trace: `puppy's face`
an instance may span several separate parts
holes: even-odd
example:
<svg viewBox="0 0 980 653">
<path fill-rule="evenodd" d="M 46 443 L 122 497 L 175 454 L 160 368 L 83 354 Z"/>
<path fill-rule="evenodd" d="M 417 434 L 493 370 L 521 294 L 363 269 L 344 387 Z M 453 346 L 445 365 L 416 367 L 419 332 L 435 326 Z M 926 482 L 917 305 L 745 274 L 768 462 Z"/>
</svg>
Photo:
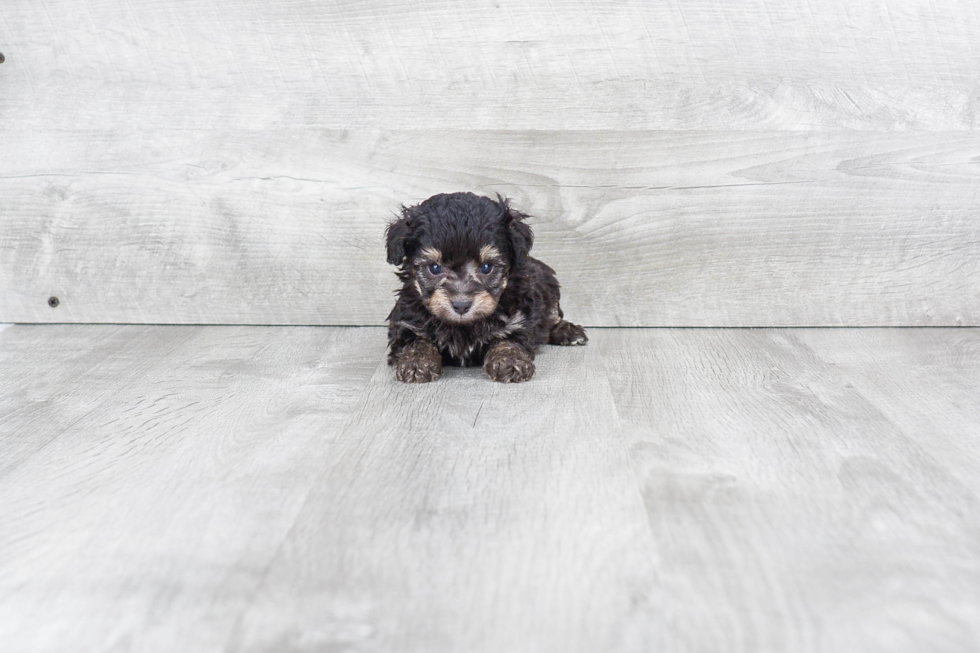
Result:
<svg viewBox="0 0 980 653">
<path fill-rule="evenodd" d="M 430 313 L 447 323 L 465 325 L 486 318 L 495 311 L 500 297 L 507 285 L 507 261 L 496 245 L 487 243 L 481 246 L 477 256 L 458 256 L 448 257 L 446 253 L 432 246 L 421 248 L 412 263 L 415 287 Z"/>
<path fill-rule="evenodd" d="M 435 195 L 418 205 L 403 209 L 401 218 L 390 224 L 387 231 L 388 262 L 400 266 L 399 277 L 417 293 L 430 313 L 446 323 L 457 325 L 472 324 L 493 314 L 506 287 L 509 272 L 523 265 L 533 240 L 530 229 L 524 221 L 527 216 L 511 209 L 505 199 L 498 196 L 497 201 L 467 193 Z"/>
</svg>

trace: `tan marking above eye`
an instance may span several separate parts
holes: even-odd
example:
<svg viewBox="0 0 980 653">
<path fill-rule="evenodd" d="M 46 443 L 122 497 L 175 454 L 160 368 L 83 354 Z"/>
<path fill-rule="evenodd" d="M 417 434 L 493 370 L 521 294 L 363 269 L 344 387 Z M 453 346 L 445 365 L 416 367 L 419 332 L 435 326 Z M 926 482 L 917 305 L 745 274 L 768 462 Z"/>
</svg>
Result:
<svg viewBox="0 0 980 653">
<path fill-rule="evenodd" d="M 421 254 L 428 262 L 433 263 L 442 264 L 442 254 L 440 250 L 431 247 L 425 247 L 420 252 Z"/>
<path fill-rule="evenodd" d="M 481 248 L 480 253 L 480 259 L 481 263 L 486 262 L 493 259 L 500 259 L 501 255 L 500 251 L 495 247 L 491 245 L 486 245 Z"/>
</svg>

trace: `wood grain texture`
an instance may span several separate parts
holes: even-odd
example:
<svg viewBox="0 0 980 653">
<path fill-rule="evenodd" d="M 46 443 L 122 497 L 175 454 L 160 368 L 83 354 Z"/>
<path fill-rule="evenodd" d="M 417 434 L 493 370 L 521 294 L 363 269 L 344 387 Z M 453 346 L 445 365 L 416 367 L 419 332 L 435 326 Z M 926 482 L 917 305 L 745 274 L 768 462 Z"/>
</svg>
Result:
<svg viewBox="0 0 980 653">
<path fill-rule="evenodd" d="M 228 131 L 223 128 L 199 132 L 174 131 L 148 142 L 115 132 L 91 132 L 82 140 L 25 132 L 11 135 L 6 146 L 12 155 L 0 160 L 0 271 L 0 320 L 27 322 L 246 323 L 257 324 L 381 324 L 391 305 L 395 279 L 383 258 L 383 225 L 403 203 L 413 203 L 437 192 L 464 189 L 507 194 L 535 217 L 536 254 L 557 269 L 564 289 L 563 305 L 572 319 L 591 326 L 805 326 L 980 325 L 980 136 L 974 133 L 611 132 L 369 131 Z M 62 299 L 57 310 L 46 305 L 51 294 Z"/>
<path fill-rule="evenodd" d="M 0 321 L 246 324 L 380 324 L 388 310 L 390 281 L 378 244 L 384 221 L 398 205 L 446 190 L 507 191 L 539 218 L 539 254 L 560 270 L 571 314 L 584 324 L 614 326 L 979 325 L 980 249 L 976 216 L 980 123 L 978 13 L 970 0 L 832 2 L 545 2 L 371 0 L 366 2 L 182 0 L 7 0 L 0 12 L 0 144 Z M 51 294 L 63 301 L 55 312 L 45 304 Z"/>
<path fill-rule="evenodd" d="M 128 132 L 136 139 L 167 128 L 209 130 L 220 126 L 261 130 L 299 124 L 307 128 L 600 129 L 975 129 L 980 127 L 980 99 L 975 92 L 976 70 L 980 68 L 979 21 L 971 0 L 931 1 L 813 2 L 809 0 L 682 3 L 482 0 L 461 5 L 443 0 L 371 0 L 363 2 L 288 0 L 280 2 L 196 0 L 132 1 L 80 0 L 6 0 L 0 23 L 0 38 L 7 61 L 1 68 L 3 135 L 19 132 L 77 134 L 89 128 Z"/>
<path fill-rule="evenodd" d="M 326 651 L 645 651 L 973 652 L 980 644 L 980 462 L 972 436 L 980 430 L 974 390 L 980 386 L 979 329 L 686 330 L 594 329 L 588 348 L 546 348 L 537 359 L 537 377 L 519 387 L 493 384 L 477 369 L 447 368 L 439 382 L 423 386 L 398 385 L 383 360 L 382 329 L 63 326 L 17 326 L 0 333 L 0 459 L 5 463 L 0 478 L 0 650 L 13 653 L 71 650 L 301 652 Z M 24 439 L 44 446 L 16 447 Z"/>
<path fill-rule="evenodd" d="M 975 329 L 950 331 L 939 329 L 870 330 L 863 339 L 862 346 L 852 346 L 825 329 L 800 332 L 801 340 L 840 374 L 883 413 L 905 426 L 908 437 L 951 471 L 962 483 L 980 491 L 980 441 L 977 427 L 980 423 L 980 332 Z"/>
<path fill-rule="evenodd" d="M 480 368 L 445 368 L 440 381 L 422 386 L 398 383 L 390 368 L 379 368 L 342 437 L 343 446 L 322 476 L 236 632 L 230 651 L 271 652 L 324 650 L 433 651 L 563 651 L 636 650 L 659 641 L 663 596 L 657 587 L 650 533 L 596 349 L 547 347 L 539 356 L 533 381 L 509 386 L 489 381 Z"/>
<path fill-rule="evenodd" d="M 601 350 L 648 512 L 660 561 L 662 591 L 674 600 L 667 604 L 665 650 L 707 651 L 972 651 L 980 644 L 980 507 L 976 477 L 980 464 L 976 456 L 955 461 L 935 450 L 959 446 L 970 450 L 980 424 L 976 410 L 955 411 L 956 399 L 918 391 L 927 376 L 947 386 L 977 386 L 978 368 L 961 355 L 976 345 L 977 330 L 933 330 L 904 337 L 906 330 L 665 330 L 597 331 L 593 343 Z M 824 360 L 806 344 L 811 340 L 851 362 L 844 368 Z M 928 352 L 961 362 L 953 371 L 927 362 Z M 905 379 L 905 388 L 889 379 Z"/>
<path fill-rule="evenodd" d="M 219 651 L 294 520 L 320 468 L 329 460 L 338 431 L 384 352 L 381 331 L 196 327 L 17 326 L 0 334 L 0 637 L 4 652 L 84 650 L 155 651 Z"/>
</svg>

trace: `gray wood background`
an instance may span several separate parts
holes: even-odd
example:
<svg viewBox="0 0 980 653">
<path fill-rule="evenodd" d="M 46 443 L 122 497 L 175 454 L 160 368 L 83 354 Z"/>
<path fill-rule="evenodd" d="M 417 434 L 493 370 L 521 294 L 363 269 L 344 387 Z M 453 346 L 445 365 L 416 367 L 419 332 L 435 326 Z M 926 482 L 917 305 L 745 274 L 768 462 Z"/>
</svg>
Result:
<svg viewBox="0 0 980 653">
<path fill-rule="evenodd" d="M 502 191 L 535 217 L 538 255 L 560 271 L 568 316 L 586 325 L 980 325 L 980 24 L 974 2 L 819 2 L 473 2 L 178 0 L 4 0 L 0 14 L 0 250 L 0 321 L 291 324 L 381 324 L 396 282 L 383 260 L 382 230 L 397 207 L 446 190 Z"/>
</svg>

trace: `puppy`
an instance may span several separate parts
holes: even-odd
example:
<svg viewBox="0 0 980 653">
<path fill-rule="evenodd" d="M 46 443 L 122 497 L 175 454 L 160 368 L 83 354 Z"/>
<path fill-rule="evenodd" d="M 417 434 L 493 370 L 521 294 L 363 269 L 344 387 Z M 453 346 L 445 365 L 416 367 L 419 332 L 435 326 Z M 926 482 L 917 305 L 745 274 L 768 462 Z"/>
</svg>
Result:
<svg viewBox="0 0 980 653">
<path fill-rule="evenodd" d="M 444 364 L 467 366 L 482 365 L 489 378 L 501 382 L 523 382 L 533 377 L 535 352 L 544 342 L 559 345 L 584 345 L 588 341 L 584 328 L 564 320 L 559 303 L 559 285 L 554 270 L 528 255 L 533 243 L 533 233 L 525 221 L 528 216 L 509 207 L 509 201 L 498 194 L 496 201 L 470 193 L 438 194 L 413 207 L 403 208 L 400 218 L 388 225 L 386 233 L 388 263 L 399 266 L 397 275 L 403 284 L 388 319 L 389 364 L 396 367 L 396 377 L 402 382 L 421 383 L 438 380 Z"/>
</svg>

